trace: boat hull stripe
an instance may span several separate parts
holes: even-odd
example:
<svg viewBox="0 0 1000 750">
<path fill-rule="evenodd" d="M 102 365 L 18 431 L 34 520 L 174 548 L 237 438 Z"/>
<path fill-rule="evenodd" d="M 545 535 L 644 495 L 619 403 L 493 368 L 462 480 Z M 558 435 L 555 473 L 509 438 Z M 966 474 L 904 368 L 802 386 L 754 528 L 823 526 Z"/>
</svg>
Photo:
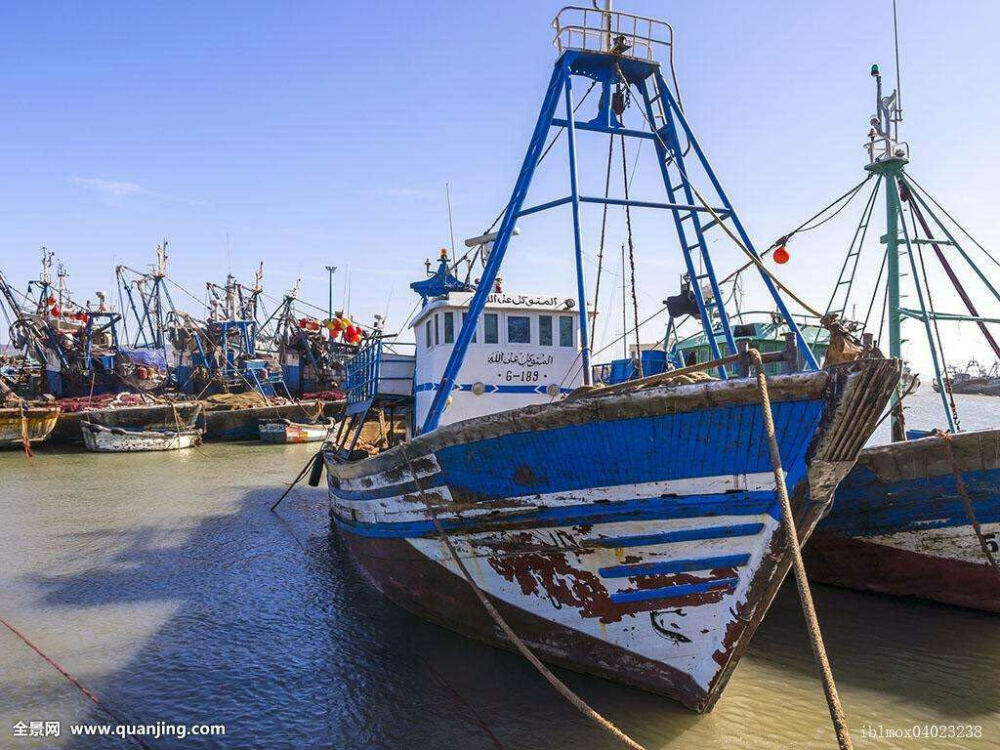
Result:
<svg viewBox="0 0 1000 750">
<path fill-rule="evenodd" d="M 710 570 L 725 568 L 735 568 L 745 566 L 749 560 L 749 554 L 738 554 L 698 559 L 686 559 L 663 562 L 612 566 L 598 569 L 599 574 L 606 578 L 624 578 L 638 576 L 659 575 L 693 571 Z"/>
<path fill-rule="evenodd" d="M 546 508 L 525 513 L 516 512 L 488 517 L 484 516 L 439 518 L 443 526 L 447 531 L 476 532 L 528 524 L 535 528 L 573 525 L 579 523 L 599 524 L 625 521 L 691 519 L 718 516 L 769 515 L 776 520 L 780 520 L 780 507 L 772 492 L 732 493 L 726 495 L 637 499 L 622 502 Z M 335 518 L 340 526 L 356 534 L 373 537 L 422 537 L 438 533 L 432 520 L 369 523 L 350 520 L 335 514 Z"/>
<path fill-rule="evenodd" d="M 590 541 L 591 545 L 612 548 L 645 547 L 644 546 L 702 540 L 758 535 L 765 526 L 761 523 L 749 523 L 671 531 L 655 534 L 603 538 Z"/>
<path fill-rule="evenodd" d="M 656 589 L 642 590 L 635 590 L 613 593 L 609 596 L 615 604 L 664 599 L 673 599 L 694 594 L 705 593 L 722 589 L 733 589 L 740 579 L 734 577 L 689 584 L 683 584 Z"/>
</svg>

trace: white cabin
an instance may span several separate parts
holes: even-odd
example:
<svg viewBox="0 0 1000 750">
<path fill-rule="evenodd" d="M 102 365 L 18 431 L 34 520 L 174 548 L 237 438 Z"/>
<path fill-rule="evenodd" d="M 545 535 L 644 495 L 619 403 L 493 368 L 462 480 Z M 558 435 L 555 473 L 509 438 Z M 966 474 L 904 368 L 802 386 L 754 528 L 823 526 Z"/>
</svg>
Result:
<svg viewBox="0 0 1000 750">
<path fill-rule="evenodd" d="M 579 314 L 575 300 L 551 295 L 524 295 L 497 292 L 490 294 L 441 419 L 441 425 L 533 404 L 548 403 L 580 386 L 583 378 L 579 333 Z M 419 430 L 427 415 L 473 296 L 473 292 L 450 292 L 428 302 L 412 321 L 416 344 L 414 383 L 415 422 Z"/>
</svg>

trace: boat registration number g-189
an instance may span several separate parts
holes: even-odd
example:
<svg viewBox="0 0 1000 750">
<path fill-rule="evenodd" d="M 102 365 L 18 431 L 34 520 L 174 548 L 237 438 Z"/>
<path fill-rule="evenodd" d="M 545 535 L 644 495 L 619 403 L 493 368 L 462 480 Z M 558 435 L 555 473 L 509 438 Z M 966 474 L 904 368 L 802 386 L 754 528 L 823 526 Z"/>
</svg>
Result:
<svg viewBox="0 0 1000 750">
<path fill-rule="evenodd" d="M 526 383 L 531 382 L 538 382 L 541 376 L 539 370 L 524 370 L 518 371 L 508 370 L 501 376 L 508 382 L 522 382 Z"/>
</svg>

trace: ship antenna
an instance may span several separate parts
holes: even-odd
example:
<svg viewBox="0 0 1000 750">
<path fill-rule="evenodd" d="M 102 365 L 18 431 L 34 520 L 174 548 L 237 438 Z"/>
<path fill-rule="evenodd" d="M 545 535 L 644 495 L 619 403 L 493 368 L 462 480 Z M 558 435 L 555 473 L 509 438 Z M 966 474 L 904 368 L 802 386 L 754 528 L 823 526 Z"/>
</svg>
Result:
<svg viewBox="0 0 1000 750">
<path fill-rule="evenodd" d="M 899 125 L 903 118 L 903 113 L 901 97 L 901 81 L 900 50 L 898 29 L 897 6 L 897 0 L 893 0 L 893 19 L 894 41 L 894 48 L 896 72 L 896 89 L 894 93 L 895 100 L 893 104 L 893 122 L 895 125 L 895 140 L 898 144 L 899 138 Z"/>
<path fill-rule="evenodd" d="M 897 85 L 896 90 L 896 134 L 897 141 L 899 136 L 898 129 L 898 125 L 902 120 L 902 116 L 903 112 L 901 100 L 901 80 L 900 67 L 899 42 L 897 12 L 897 0 L 893 0 L 893 17 L 894 37 L 896 76 Z"/>
<path fill-rule="evenodd" d="M 454 237 L 452 208 L 450 196 L 450 186 L 448 182 L 446 182 L 446 194 L 448 213 L 449 227 L 451 247 L 452 265 L 455 267 L 456 263 L 455 242 Z"/>
</svg>

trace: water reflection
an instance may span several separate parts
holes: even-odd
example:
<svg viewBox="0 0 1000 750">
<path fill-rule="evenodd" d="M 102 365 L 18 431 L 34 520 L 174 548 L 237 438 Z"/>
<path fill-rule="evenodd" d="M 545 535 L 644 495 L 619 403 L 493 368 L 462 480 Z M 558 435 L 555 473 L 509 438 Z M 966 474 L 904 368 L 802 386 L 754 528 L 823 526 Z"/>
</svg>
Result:
<svg viewBox="0 0 1000 750">
<path fill-rule="evenodd" d="M 0 614 L 11 618 L 119 713 L 136 722 L 226 723 L 226 738 L 155 741 L 155 748 L 610 748 L 616 745 L 558 698 L 520 657 L 481 645 L 420 621 L 389 603 L 363 580 L 336 536 L 329 535 L 324 493 L 306 488 L 292 492 L 277 519 L 267 508 L 308 456 L 308 450 L 215 445 L 183 460 L 103 461 L 105 457 L 41 454 L 30 468 L 18 456 L 0 455 L 0 471 L 10 498 L 0 513 Z M 1000 735 L 1000 648 L 995 617 L 819 587 L 815 593 L 832 662 L 852 724 L 983 723 L 988 748 Z M 730 747 L 832 747 L 832 734 L 793 588 L 785 588 L 714 713 L 695 717 L 669 701 L 601 680 L 560 672 L 571 687 L 649 748 Z M 102 722 L 106 719 L 49 667 L 8 634 L 0 637 L 0 733 L 20 717 Z M 62 736 L 58 748 L 120 748 L 127 744 Z M 859 742 L 858 747 L 895 747 L 890 741 Z M 959 747 L 964 745 L 926 742 L 921 747 Z"/>
</svg>

